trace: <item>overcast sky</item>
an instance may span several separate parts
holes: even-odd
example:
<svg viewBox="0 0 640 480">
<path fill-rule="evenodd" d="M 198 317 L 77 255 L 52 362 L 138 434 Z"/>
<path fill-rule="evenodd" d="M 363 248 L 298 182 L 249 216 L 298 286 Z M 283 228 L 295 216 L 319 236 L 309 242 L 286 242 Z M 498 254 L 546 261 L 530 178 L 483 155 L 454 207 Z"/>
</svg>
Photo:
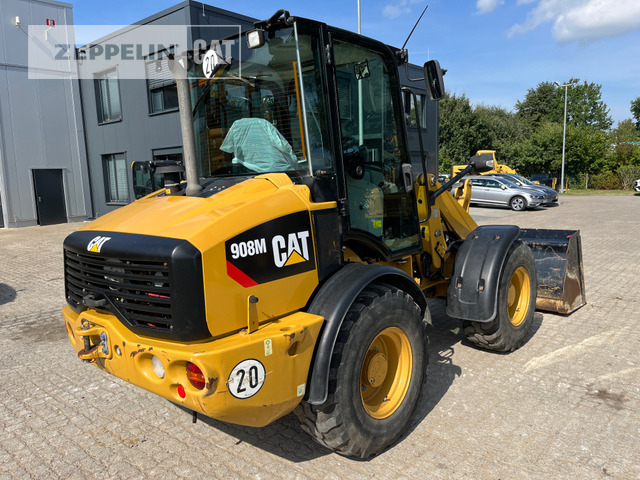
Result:
<svg viewBox="0 0 640 480">
<path fill-rule="evenodd" d="M 446 70 L 445 83 L 448 91 L 466 95 L 475 104 L 498 105 L 510 110 L 514 110 L 516 101 L 524 99 L 527 90 L 544 81 L 566 82 L 572 77 L 602 85 L 603 99 L 608 106 L 615 123 L 631 117 L 630 102 L 640 95 L 640 0 L 362 0 L 362 33 L 398 47 L 402 45 L 425 5 L 429 3 L 429 8 L 408 44 L 411 62 L 421 64 L 429 58 L 437 58 Z M 357 0 L 328 0 L 303 2 L 290 0 L 253 0 L 235 1 L 223 0 L 218 2 L 204 1 L 208 4 L 256 18 L 267 18 L 280 8 L 288 9 L 291 14 L 310 18 L 353 31 L 357 30 Z M 176 4 L 178 0 L 77 0 L 73 2 L 75 23 L 87 25 L 127 25 Z"/>
</svg>

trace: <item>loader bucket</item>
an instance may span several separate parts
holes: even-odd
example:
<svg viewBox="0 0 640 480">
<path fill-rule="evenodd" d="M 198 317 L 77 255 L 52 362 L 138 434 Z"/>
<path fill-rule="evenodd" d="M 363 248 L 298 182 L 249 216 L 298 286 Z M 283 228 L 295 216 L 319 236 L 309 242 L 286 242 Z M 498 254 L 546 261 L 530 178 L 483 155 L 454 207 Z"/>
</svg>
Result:
<svg viewBox="0 0 640 480">
<path fill-rule="evenodd" d="M 522 229 L 520 239 L 530 247 L 534 257 L 537 275 L 537 296 L 536 309 L 567 314 L 586 304 L 583 273 L 581 241 L 579 230 Z"/>
</svg>

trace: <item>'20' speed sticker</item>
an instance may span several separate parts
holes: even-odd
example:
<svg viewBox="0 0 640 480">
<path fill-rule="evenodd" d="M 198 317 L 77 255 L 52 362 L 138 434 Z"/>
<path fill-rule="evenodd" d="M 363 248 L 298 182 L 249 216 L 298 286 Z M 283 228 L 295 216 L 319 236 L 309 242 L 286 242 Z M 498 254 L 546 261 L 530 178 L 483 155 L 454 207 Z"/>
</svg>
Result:
<svg viewBox="0 0 640 480">
<path fill-rule="evenodd" d="M 245 399 L 253 396 L 259 391 L 264 383 L 266 374 L 264 366 L 260 361 L 253 359 L 248 359 L 241 362 L 234 367 L 230 375 L 227 383 L 230 393 L 235 397 L 241 399 Z"/>
</svg>

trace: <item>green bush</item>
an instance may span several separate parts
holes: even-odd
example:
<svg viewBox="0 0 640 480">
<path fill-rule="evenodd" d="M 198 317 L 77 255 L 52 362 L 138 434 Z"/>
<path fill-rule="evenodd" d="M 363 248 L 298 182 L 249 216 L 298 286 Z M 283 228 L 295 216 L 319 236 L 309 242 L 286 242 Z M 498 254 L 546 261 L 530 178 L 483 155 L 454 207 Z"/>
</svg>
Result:
<svg viewBox="0 0 640 480">
<path fill-rule="evenodd" d="M 593 175 L 589 175 L 585 173 L 582 173 L 570 178 L 570 183 L 573 188 L 581 189 L 585 189 L 592 188 L 592 183 Z"/>
<path fill-rule="evenodd" d="M 635 180 L 640 178 L 640 167 L 636 166 L 623 166 L 618 169 L 618 174 L 622 188 L 626 190 L 632 189 Z"/>
<path fill-rule="evenodd" d="M 590 176 L 589 182 L 591 188 L 598 190 L 614 190 L 621 189 L 622 187 L 619 175 L 609 172 Z"/>
</svg>

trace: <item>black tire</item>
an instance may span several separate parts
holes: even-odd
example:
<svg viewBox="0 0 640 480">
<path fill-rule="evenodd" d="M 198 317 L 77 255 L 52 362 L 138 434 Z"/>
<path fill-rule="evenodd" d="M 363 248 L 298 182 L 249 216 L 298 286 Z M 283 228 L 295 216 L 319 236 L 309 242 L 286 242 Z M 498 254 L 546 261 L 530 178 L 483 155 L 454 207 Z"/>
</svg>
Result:
<svg viewBox="0 0 640 480">
<path fill-rule="evenodd" d="M 490 350 L 503 352 L 516 350 L 524 343 L 530 331 L 535 309 L 537 284 L 536 279 L 536 271 L 533 256 L 528 246 L 518 240 L 510 248 L 501 275 L 499 283 L 497 312 L 495 320 L 488 322 L 463 322 L 465 332 L 467 339 L 477 346 Z"/>
<path fill-rule="evenodd" d="M 509 204 L 510 208 L 515 211 L 522 211 L 526 209 L 527 205 L 526 200 L 521 196 L 515 196 L 510 200 Z"/>
<path fill-rule="evenodd" d="M 377 455 L 394 442 L 405 432 L 421 397 L 428 359 L 426 323 L 419 308 L 408 294 L 394 287 L 374 284 L 367 287 L 357 298 L 346 315 L 337 338 L 331 361 L 327 400 L 321 405 L 312 405 L 303 401 L 295 410 L 303 430 L 310 434 L 317 442 L 343 455 L 366 458 Z M 399 356 L 394 359 L 394 347 L 386 343 L 396 339 L 400 341 Z M 381 356 L 385 359 L 384 373 L 376 369 Z M 363 379 L 364 372 L 368 374 L 370 384 L 365 385 Z"/>
</svg>

